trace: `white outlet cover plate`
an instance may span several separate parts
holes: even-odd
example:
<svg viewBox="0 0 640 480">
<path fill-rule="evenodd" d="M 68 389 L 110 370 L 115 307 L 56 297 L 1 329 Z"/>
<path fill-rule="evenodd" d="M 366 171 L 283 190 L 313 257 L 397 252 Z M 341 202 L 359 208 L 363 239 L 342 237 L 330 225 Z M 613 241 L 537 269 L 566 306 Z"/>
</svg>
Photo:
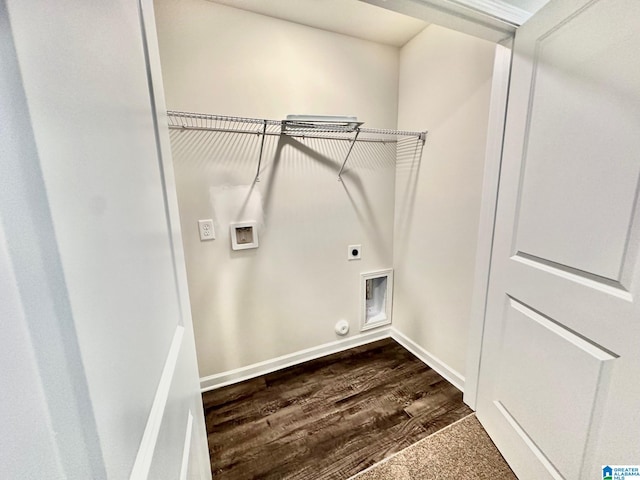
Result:
<svg viewBox="0 0 640 480">
<path fill-rule="evenodd" d="M 201 241 L 214 240 L 215 238 L 215 232 L 212 219 L 204 219 L 198 221 L 198 226 L 200 238 Z"/>
<path fill-rule="evenodd" d="M 362 251 L 362 246 L 360 245 L 349 245 L 348 248 L 348 254 L 347 259 L 350 260 L 359 260 L 361 259 Z M 357 250 L 357 254 L 354 254 L 354 250 Z"/>
</svg>

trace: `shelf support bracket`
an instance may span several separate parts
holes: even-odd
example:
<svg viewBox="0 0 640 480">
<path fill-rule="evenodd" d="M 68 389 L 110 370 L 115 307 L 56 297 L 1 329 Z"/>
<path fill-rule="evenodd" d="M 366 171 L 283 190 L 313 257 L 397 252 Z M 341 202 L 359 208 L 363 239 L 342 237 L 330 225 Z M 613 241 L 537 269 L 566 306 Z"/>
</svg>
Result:
<svg viewBox="0 0 640 480">
<path fill-rule="evenodd" d="M 260 173 L 261 163 L 266 135 L 267 124 L 267 120 L 263 120 L 263 124 L 262 135 L 259 154 L 258 164 L 256 173 L 255 182 L 260 182 L 260 176 L 259 178 Z"/>
<path fill-rule="evenodd" d="M 355 135 L 353 139 L 340 169 L 338 173 L 338 181 L 342 181 L 341 175 L 345 167 L 349 157 L 355 145 L 360 132 L 360 131 L 359 127 L 358 129 L 357 127 Z"/>
</svg>

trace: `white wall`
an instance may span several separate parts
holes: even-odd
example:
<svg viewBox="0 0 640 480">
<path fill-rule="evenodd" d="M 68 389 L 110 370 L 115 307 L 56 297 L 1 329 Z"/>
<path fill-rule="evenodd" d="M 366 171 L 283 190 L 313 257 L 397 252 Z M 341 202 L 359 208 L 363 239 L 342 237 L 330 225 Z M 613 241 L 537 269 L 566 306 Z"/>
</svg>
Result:
<svg viewBox="0 0 640 480">
<path fill-rule="evenodd" d="M 24 448 L 23 452 L 1 449 L 9 461 L 0 463 L 1 478 L 128 478 L 141 456 L 157 455 L 134 478 L 146 478 L 145 471 L 158 463 L 157 456 L 174 460 L 155 469 L 153 479 L 175 479 L 180 474 L 188 411 L 192 411 L 199 437 L 194 446 L 206 469 L 193 474 L 207 479 L 206 441 L 189 314 L 181 303 L 181 271 L 185 271 L 174 243 L 181 238 L 172 203 L 172 183 L 164 184 L 163 177 L 172 178 L 161 158 L 162 133 L 154 125 L 153 105 L 164 107 L 160 98 L 151 95 L 138 3 L 123 1 L 105 3 L 68 1 L 54 5 L 27 0 L 0 2 L 3 40 L 0 96 L 3 118 L 2 157 L 0 172 L 0 230 L 3 234 L 0 261 L 11 264 L 0 280 L 10 284 L 7 322 L 12 324 L 9 337 L 2 336 L 2 352 L 17 352 L 4 366 L 23 380 L 14 387 L 3 374 L 1 389 L 11 395 L 8 402 L 13 414 L 21 412 L 20 400 L 30 393 L 29 402 L 36 403 L 33 419 L 26 414 L 15 430 L 3 429 L 2 441 Z M 174 370 L 167 352 L 178 344 Z M 31 422 L 44 416 L 36 429 Z M 159 426 L 160 442 L 152 430 Z"/>
<path fill-rule="evenodd" d="M 397 118 L 397 75 L 398 49 L 225 6 L 205 0 L 155 0 L 166 102 L 169 108 L 236 116 L 281 119 L 290 113 L 337 114 L 356 114 L 369 126 L 395 129 Z"/>
<path fill-rule="evenodd" d="M 400 84 L 398 127 L 405 130 L 427 126 L 429 132 L 421 161 L 400 157 L 397 168 L 394 261 L 395 268 L 394 325 L 397 329 L 458 374 L 464 376 L 476 248 L 491 82 L 495 45 L 467 35 L 431 25 L 402 48 L 400 58 Z"/>
<path fill-rule="evenodd" d="M 268 137 L 260 183 L 253 184 L 259 146 L 258 136 L 173 131 L 172 141 L 200 371 L 204 377 L 337 340 L 332 326 L 341 318 L 351 321 L 351 336 L 358 333 L 360 272 L 392 266 L 395 159 L 395 145 L 358 144 L 343 183 L 337 182 L 337 173 L 349 143 L 320 140 L 289 141 Z M 276 119 L 291 113 L 354 114 L 371 127 L 395 128 L 397 119 L 398 49 L 230 8 L 204 0 L 156 0 L 156 10 L 162 66 L 168 109 Z M 261 222 L 259 249 L 231 252 L 228 229 L 230 221 L 255 220 Z M 218 238 L 211 242 L 199 242 L 196 221 L 213 217 Z M 363 244 L 363 260 L 347 262 L 347 245 Z"/>
</svg>

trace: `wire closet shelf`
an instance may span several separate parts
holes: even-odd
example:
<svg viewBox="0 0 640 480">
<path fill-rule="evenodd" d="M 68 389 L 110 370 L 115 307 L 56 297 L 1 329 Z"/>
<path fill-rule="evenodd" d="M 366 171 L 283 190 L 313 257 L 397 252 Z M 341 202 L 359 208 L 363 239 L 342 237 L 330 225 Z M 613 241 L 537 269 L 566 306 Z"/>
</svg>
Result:
<svg viewBox="0 0 640 480">
<path fill-rule="evenodd" d="M 256 180 L 259 181 L 259 175 L 264 145 L 265 137 L 285 135 L 298 138 L 313 138 L 349 141 L 350 146 L 338 174 L 339 181 L 356 142 L 378 142 L 383 143 L 396 142 L 401 138 L 414 138 L 424 144 L 426 140 L 427 131 L 409 131 L 386 129 L 379 129 L 362 127 L 363 122 L 351 121 L 330 120 L 324 121 L 274 120 L 177 111 L 167 111 L 169 129 L 196 130 L 256 135 L 261 137 L 261 141 Z"/>
</svg>

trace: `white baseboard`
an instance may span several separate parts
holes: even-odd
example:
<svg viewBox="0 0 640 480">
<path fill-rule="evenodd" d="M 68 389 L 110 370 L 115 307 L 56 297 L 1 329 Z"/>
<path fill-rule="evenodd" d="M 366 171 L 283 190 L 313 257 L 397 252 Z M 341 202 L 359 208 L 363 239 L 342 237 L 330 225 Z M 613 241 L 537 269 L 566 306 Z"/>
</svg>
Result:
<svg viewBox="0 0 640 480">
<path fill-rule="evenodd" d="M 391 332 L 391 337 L 423 362 L 434 370 L 462 392 L 464 392 L 465 378 L 458 372 L 418 345 L 396 329 L 392 327 Z"/>
<path fill-rule="evenodd" d="M 393 327 L 379 329 L 315 347 L 236 369 L 201 378 L 200 383 L 202 393 L 215 389 L 267 374 L 282 369 L 338 352 L 377 341 L 386 338 L 392 338 L 461 391 L 464 391 L 465 380 L 463 376 L 433 355 L 425 350 Z"/>
<path fill-rule="evenodd" d="M 253 378 L 308 361 L 355 347 L 374 342 L 391 336 L 391 328 L 381 328 L 374 331 L 349 337 L 344 339 L 303 350 L 269 360 L 221 373 L 200 378 L 201 391 L 204 392 Z"/>
</svg>

